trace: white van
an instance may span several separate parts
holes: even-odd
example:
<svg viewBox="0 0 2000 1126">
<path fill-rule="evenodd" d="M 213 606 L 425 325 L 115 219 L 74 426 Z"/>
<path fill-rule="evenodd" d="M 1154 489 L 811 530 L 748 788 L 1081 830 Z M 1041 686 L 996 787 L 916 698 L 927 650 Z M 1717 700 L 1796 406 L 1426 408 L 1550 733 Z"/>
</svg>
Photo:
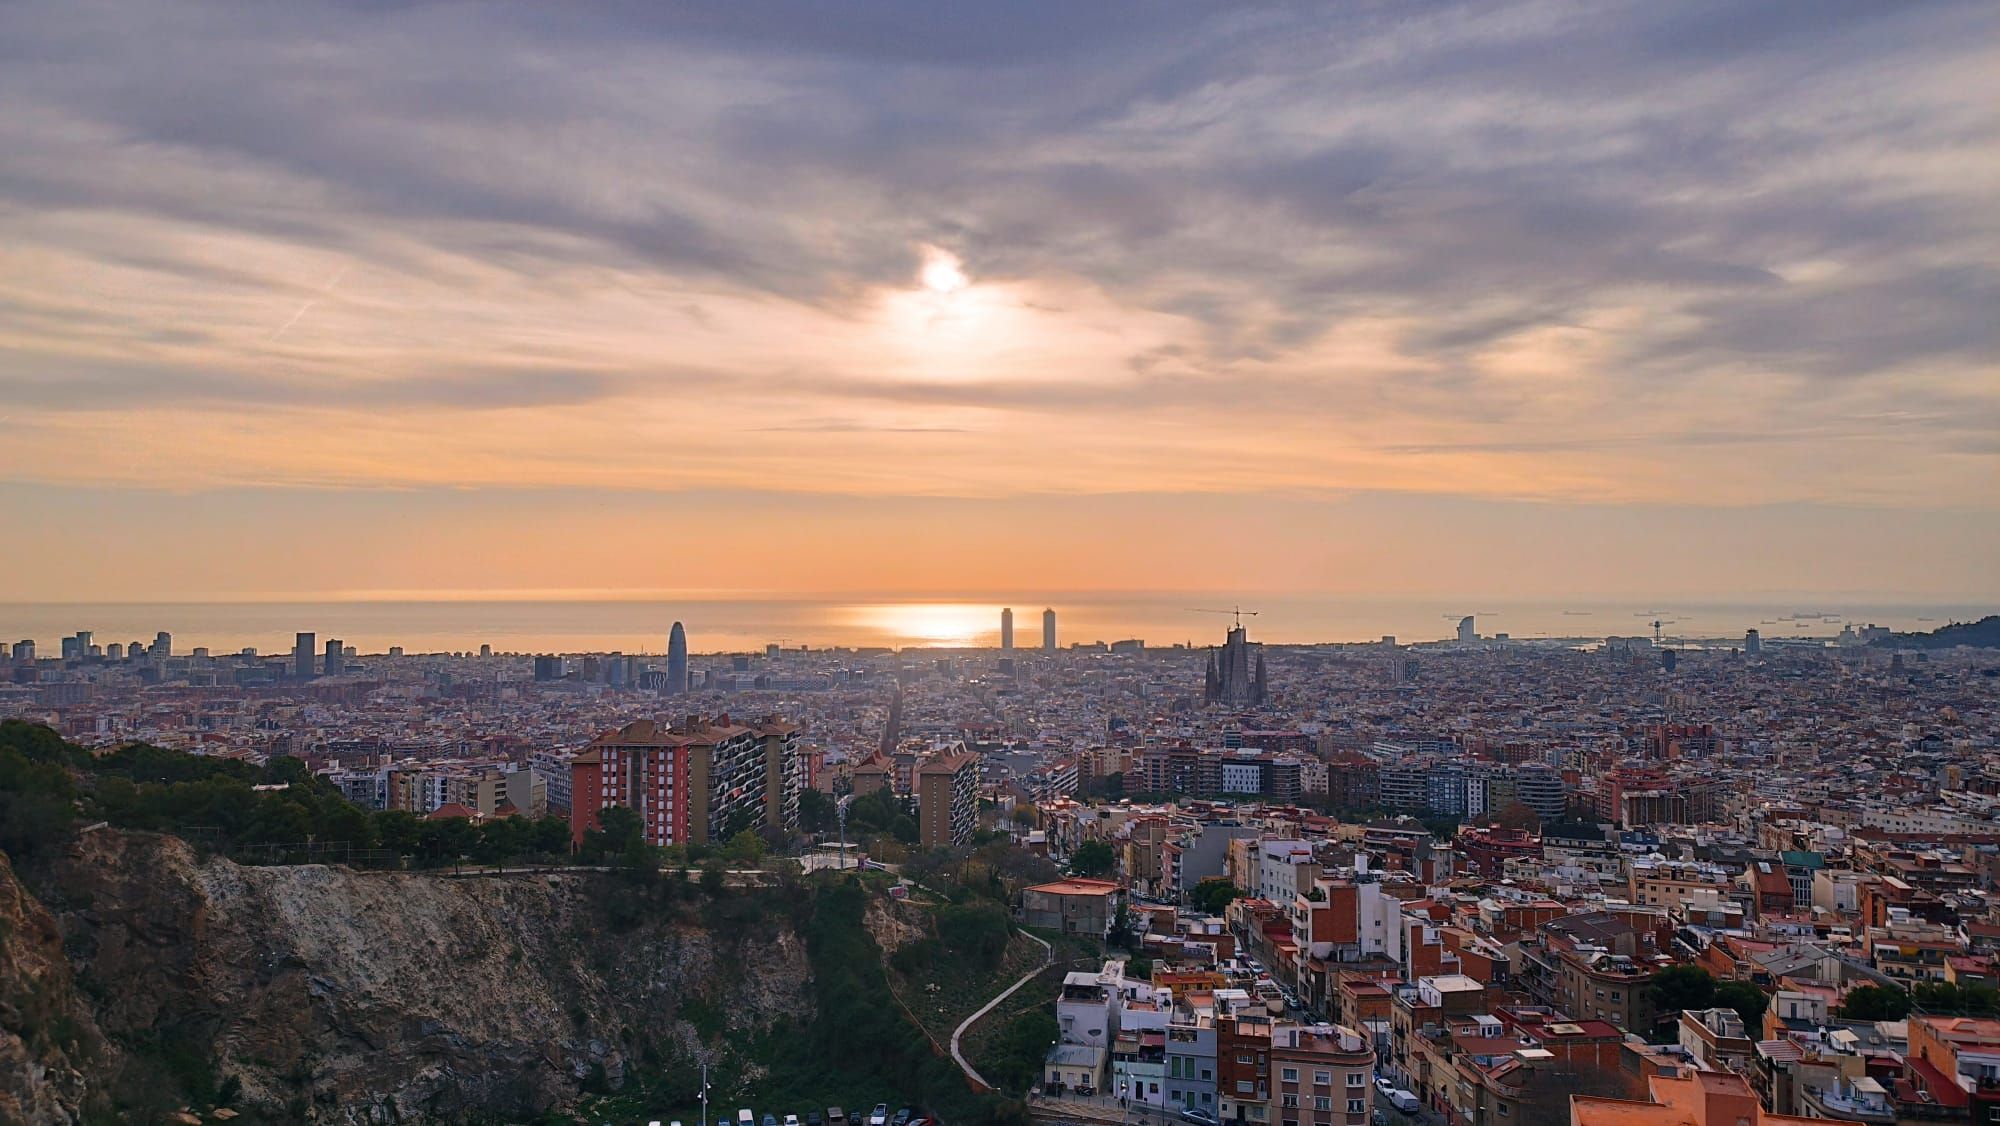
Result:
<svg viewBox="0 0 2000 1126">
<path fill-rule="evenodd" d="M 743 1108 L 738 1110 L 737 1119 L 739 1126 L 755 1126 L 756 1120 L 755 1116 L 752 1110 L 747 1108 Z"/>
<path fill-rule="evenodd" d="M 1406 1112 L 1414 1112 L 1421 1108 L 1421 1101 L 1411 1092 L 1401 1089 L 1395 1089 L 1388 1094 L 1389 1101 L 1396 1109 Z"/>
</svg>

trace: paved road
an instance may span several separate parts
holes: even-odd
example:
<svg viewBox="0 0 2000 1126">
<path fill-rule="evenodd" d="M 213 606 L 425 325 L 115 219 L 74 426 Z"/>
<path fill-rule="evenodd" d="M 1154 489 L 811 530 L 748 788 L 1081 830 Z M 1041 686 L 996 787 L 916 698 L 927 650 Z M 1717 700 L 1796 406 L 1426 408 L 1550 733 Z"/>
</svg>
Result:
<svg viewBox="0 0 2000 1126">
<path fill-rule="evenodd" d="M 1412 1112 L 1404 1112 L 1396 1109 L 1377 1088 L 1374 1104 L 1376 1108 L 1386 1112 L 1388 1123 L 1392 1126 L 1445 1126 L 1445 1117 L 1426 1107 Z"/>
<path fill-rule="evenodd" d="M 1002 1002 L 1037 976 L 1053 962 L 1053 950 L 1049 943 L 1024 930 L 1021 933 L 1043 947 L 1044 957 L 1041 964 L 1030 970 L 1014 983 L 964 1020 L 953 1032 L 950 1043 L 950 1054 L 953 1059 L 976 1086 L 985 1090 L 993 1090 L 992 1085 L 983 1079 L 963 1056 L 961 1050 L 961 1039 L 966 1030 Z"/>
</svg>

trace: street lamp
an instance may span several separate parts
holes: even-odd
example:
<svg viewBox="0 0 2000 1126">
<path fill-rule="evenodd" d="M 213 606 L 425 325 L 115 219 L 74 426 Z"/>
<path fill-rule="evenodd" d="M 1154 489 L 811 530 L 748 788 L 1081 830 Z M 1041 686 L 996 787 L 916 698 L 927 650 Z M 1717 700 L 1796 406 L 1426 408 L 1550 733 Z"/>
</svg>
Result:
<svg viewBox="0 0 2000 1126">
<path fill-rule="evenodd" d="M 702 1079 L 700 1091 L 701 1115 L 701 1126 L 710 1126 L 708 1103 L 709 1099 L 708 1065 L 704 1062 L 701 1069 Z"/>
</svg>

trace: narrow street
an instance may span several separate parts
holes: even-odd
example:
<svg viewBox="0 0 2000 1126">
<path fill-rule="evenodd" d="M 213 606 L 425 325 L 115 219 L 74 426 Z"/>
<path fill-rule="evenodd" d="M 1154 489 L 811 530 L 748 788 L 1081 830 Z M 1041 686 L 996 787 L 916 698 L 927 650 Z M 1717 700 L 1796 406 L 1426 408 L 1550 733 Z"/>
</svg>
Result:
<svg viewBox="0 0 2000 1126">
<path fill-rule="evenodd" d="M 1401 1111 L 1395 1108 L 1377 1088 L 1373 1105 L 1377 1110 L 1385 1115 L 1384 1121 L 1390 1126 L 1446 1126 L 1446 1120 L 1444 1116 L 1426 1107 L 1410 1112 Z"/>
</svg>

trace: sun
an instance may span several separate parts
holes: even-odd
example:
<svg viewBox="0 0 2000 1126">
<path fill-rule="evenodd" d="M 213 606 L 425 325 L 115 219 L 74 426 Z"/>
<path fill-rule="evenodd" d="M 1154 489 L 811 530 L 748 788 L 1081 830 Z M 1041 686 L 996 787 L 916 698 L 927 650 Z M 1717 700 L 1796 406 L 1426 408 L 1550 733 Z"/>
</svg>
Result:
<svg viewBox="0 0 2000 1126">
<path fill-rule="evenodd" d="M 960 259 L 949 251 L 933 246 L 925 246 L 924 251 L 924 260 L 919 276 L 924 288 L 935 294 L 947 296 L 964 289 L 970 284 Z"/>
</svg>

